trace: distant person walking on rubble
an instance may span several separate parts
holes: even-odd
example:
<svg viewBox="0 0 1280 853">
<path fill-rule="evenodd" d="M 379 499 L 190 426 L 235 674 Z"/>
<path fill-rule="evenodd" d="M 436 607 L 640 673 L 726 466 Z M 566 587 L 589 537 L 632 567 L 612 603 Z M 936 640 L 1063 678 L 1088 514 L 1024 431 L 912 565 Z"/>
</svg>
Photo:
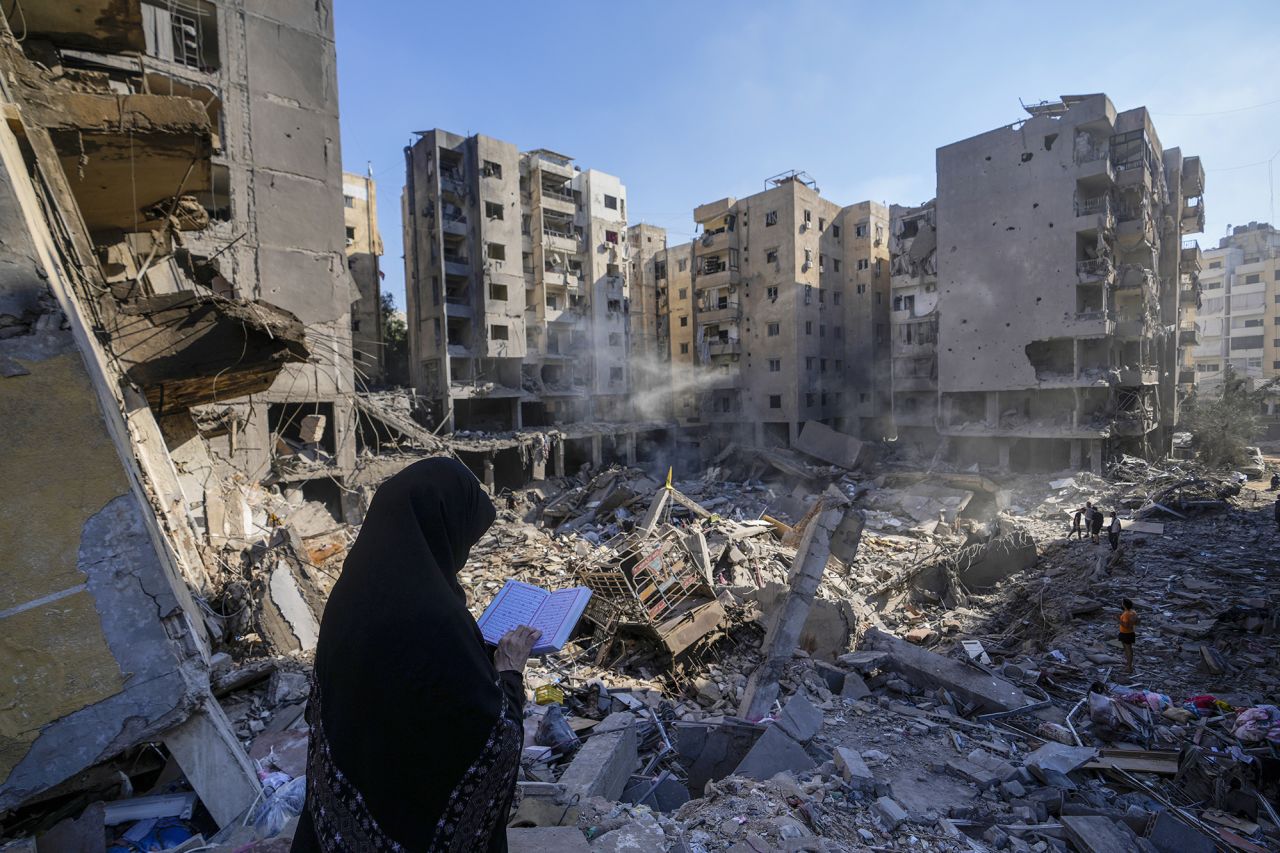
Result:
<svg viewBox="0 0 1280 853">
<path fill-rule="evenodd" d="M 1271 477 L 1269 489 L 1273 491 L 1280 489 L 1280 472 L 1274 472 Z"/>
<path fill-rule="evenodd" d="M 1113 510 L 1108 528 L 1108 536 L 1110 547 L 1113 552 L 1118 550 L 1122 526 L 1116 511 Z"/>
<path fill-rule="evenodd" d="M 1134 609 L 1133 602 L 1125 597 L 1122 602 L 1123 609 L 1119 617 L 1119 629 L 1118 638 L 1123 647 L 1127 672 L 1132 674 L 1134 670 L 1134 654 L 1133 649 L 1136 638 L 1136 629 L 1139 619 Z"/>
<path fill-rule="evenodd" d="M 483 641 L 457 577 L 471 549 L 496 519 L 494 506 L 469 470 L 457 460 L 438 458 L 417 462 L 385 482 L 377 491 L 324 612 L 315 658 L 313 688 L 306 710 L 310 729 L 305 803 L 291 849 L 295 853 L 351 851 L 506 851 L 506 825 L 522 753 L 525 662 L 540 632 L 522 625 L 504 636 L 492 656 Z"/>
<path fill-rule="evenodd" d="M 1082 522 L 1084 510 L 1077 510 L 1074 515 L 1071 531 L 1068 537 L 1069 541 L 1073 535 L 1078 539 L 1082 540 L 1084 535 Z"/>
<path fill-rule="evenodd" d="M 1092 507 L 1092 520 L 1090 524 L 1091 543 L 1098 544 L 1100 541 L 1100 536 L 1104 523 L 1104 513 L 1095 507 Z"/>
</svg>

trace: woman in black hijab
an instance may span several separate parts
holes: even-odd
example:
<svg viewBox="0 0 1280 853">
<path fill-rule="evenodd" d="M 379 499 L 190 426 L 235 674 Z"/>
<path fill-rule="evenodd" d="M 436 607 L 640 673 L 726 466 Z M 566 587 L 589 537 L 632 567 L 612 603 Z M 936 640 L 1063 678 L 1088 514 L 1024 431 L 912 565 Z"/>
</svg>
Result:
<svg viewBox="0 0 1280 853">
<path fill-rule="evenodd" d="M 471 549 L 496 518 L 493 505 L 469 470 L 454 459 L 419 461 L 385 482 L 378 490 L 324 611 L 315 660 L 313 688 L 307 711 L 310 733 L 306 803 L 292 846 L 292 851 L 506 851 L 505 825 L 515 785 L 523 739 L 523 668 L 538 632 L 522 627 L 505 636 L 492 660 L 456 577 Z"/>
</svg>

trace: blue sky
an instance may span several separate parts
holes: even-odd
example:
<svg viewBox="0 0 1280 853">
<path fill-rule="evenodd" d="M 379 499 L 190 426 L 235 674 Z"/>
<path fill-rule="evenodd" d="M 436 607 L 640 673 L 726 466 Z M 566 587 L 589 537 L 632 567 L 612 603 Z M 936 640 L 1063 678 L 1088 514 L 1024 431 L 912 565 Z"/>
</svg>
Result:
<svg viewBox="0 0 1280 853">
<path fill-rule="evenodd" d="M 727 195 L 744 196 L 763 188 L 765 178 L 788 169 L 804 169 L 816 179 L 825 197 L 844 205 L 867 199 L 913 205 L 933 196 L 935 148 L 1026 117 L 1019 105 L 1070 94 L 1106 91 L 1120 110 L 1144 104 L 1152 111 L 1161 143 L 1202 157 L 1206 170 L 1207 226 L 1200 245 L 1213 246 L 1230 225 L 1275 218 L 1268 162 L 1280 173 L 1280 78 L 1276 64 L 1280 3 L 940 3 L 768 2 L 521 3 L 334 0 L 344 167 L 361 174 L 371 162 L 379 192 L 379 220 L 386 247 L 384 285 L 404 307 L 399 197 L 404 180 L 403 150 L 415 131 L 437 127 L 460 133 L 483 133 L 512 142 L 522 150 L 545 147 L 574 156 L 579 164 L 619 175 L 627 185 L 629 219 L 666 226 L 672 242 L 692 236 L 692 207 Z"/>
</svg>

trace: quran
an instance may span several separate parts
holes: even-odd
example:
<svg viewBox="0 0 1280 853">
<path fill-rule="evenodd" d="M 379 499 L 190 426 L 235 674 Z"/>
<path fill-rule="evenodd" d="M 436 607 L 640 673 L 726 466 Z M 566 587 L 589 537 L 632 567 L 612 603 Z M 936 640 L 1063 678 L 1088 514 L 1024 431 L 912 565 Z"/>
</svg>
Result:
<svg viewBox="0 0 1280 853">
<path fill-rule="evenodd" d="M 533 585 L 509 579 L 478 619 L 478 624 L 485 641 L 494 646 L 509 631 L 521 625 L 525 625 L 541 631 L 541 636 L 532 649 L 532 655 L 541 655 L 560 650 L 567 641 L 582 615 L 592 593 L 586 587 L 576 587 L 552 592 Z"/>
</svg>

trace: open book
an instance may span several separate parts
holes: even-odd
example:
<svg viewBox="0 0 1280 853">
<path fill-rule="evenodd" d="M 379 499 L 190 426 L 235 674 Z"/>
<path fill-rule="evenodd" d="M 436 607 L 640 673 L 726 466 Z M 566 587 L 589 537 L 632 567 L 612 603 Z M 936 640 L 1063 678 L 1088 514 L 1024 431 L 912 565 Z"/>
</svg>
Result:
<svg viewBox="0 0 1280 853">
<path fill-rule="evenodd" d="M 478 623 L 486 643 L 494 645 L 509 631 L 521 625 L 526 625 L 541 631 L 541 636 L 532 649 L 532 654 L 539 655 L 557 651 L 565 644 L 580 618 L 592 593 L 586 587 L 576 587 L 552 592 L 533 585 L 509 579 L 479 618 Z"/>
</svg>

